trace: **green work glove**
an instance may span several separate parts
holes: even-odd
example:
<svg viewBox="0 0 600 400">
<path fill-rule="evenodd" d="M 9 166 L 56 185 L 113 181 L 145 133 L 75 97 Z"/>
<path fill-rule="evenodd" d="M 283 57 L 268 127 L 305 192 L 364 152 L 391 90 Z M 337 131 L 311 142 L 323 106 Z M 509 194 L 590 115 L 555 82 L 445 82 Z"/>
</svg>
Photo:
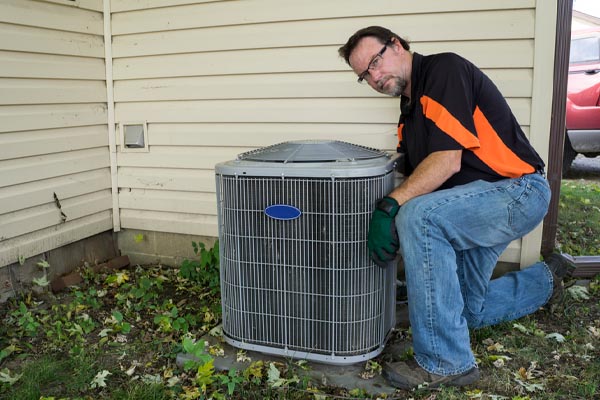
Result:
<svg viewBox="0 0 600 400">
<path fill-rule="evenodd" d="M 398 235 L 394 219 L 400 208 L 400 206 L 395 199 L 386 196 L 377 202 L 376 207 L 372 215 L 368 236 L 368 246 L 371 257 L 376 264 L 383 268 L 387 266 L 389 262 L 394 259 L 399 248 L 399 244 Z"/>
</svg>

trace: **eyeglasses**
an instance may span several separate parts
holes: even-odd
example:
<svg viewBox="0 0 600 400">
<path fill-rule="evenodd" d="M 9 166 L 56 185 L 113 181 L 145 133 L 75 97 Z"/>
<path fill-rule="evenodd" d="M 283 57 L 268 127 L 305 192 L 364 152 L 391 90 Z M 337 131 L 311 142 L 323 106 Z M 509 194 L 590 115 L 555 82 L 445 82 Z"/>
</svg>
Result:
<svg viewBox="0 0 600 400">
<path fill-rule="evenodd" d="M 388 46 L 391 42 L 391 39 L 385 42 L 384 46 L 371 60 L 367 67 L 358 77 L 357 82 L 363 84 L 368 77 L 370 70 L 376 70 L 379 66 L 383 56 Z"/>
</svg>

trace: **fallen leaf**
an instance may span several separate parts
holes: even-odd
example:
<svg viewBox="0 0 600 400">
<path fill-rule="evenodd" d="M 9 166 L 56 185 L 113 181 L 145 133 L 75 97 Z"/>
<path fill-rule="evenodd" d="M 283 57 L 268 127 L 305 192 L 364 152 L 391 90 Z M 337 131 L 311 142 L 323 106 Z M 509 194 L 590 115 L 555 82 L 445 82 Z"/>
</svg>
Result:
<svg viewBox="0 0 600 400">
<path fill-rule="evenodd" d="M 521 381 L 517 379 L 516 378 L 516 382 L 520 384 L 522 386 L 529 392 L 539 391 L 543 391 L 544 390 L 544 386 L 543 384 L 533 383 L 529 383 Z"/>
<path fill-rule="evenodd" d="M 375 373 L 372 371 L 362 371 L 359 375 L 360 378 L 366 380 L 367 380 L 371 379 L 375 377 Z"/>
<path fill-rule="evenodd" d="M 500 352 L 504 351 L 504 347 L 502 344 L 498 343 L 493 343 L 487 347 L 487 350 L 491 352 Z"/>
<path fill-rule="evenodd" d="M 180 378 L 176 376 L 173 376 L 167 380 L 167 385 L 168 387 L 172 387 L 179 383 L 180 382 Z"/>
<path fill-rule="evenodd" d="M 222 357 L 225 355 L 224 350 L 223 348 L 218 345 L 212 345 L 214 346 L 210 346 L 208 350 L 209 354 L 216 357 Z"/>
<path fill-rule="evenodd" d="M 239 350 L 236 355 L 236 361 L 239 362 L 251 362 L 251 358 L 247 356 L 246 352 L 243 350 Z"/>
<path fill-rule="evenodd" d="M 12 385 L 19 380 L 22 376 L 22 374 L 18 374 L 13 376 L 11 376 L 9 369 L 5 368 L 1 370 L 0 371 L 0 382 L 8 384 L 9 386 Z"/>
<path fill-rule="evenodd" d="M 98 372 L 91 382 L 91 388 L 102 387 L 106 387 L 106 378 L 111 374 L 110 372 L 106 370 L 101 370 L 103 371 Z"/>
<path fill-rule="evenodd" d="M 496 368 L 500 368 L 504 367 L 505 363 L 504 359 L 501 358 L 494 361 L 493 364 Z"/>
<path fill-rule="evenodd" d="M 131 376 L 132 376 L 134 372 L 136 367 L 137 367 L 137 365 L 135 362 L 129 369 L 125 371 L 126 375 Z"/>
<path fill-rule="evenodd" d="M 267 376 L 267 382 L 272 385 L 271 386 L 275 387 L 275 385 L 281 381 L 280 372 L 274 364 L 275 363 L 269 363 L 269 366 Z"/>
<path fill-rule="evenodd" d="M 160 375 L 154 375 L 146 374 L 140 379 L 146 384 L 160 384 L 162 381 Z"/>
<path fill-rule="evenodd" d="M 526 327 L 521 324 L 517 323 L 515 323 L 514 322 L 513 327 L 522 333 L 528 334 L 529 332 Z"/>
<path fill-rule="evenodd" d="M 477 399 L 482 398 L 483 392 L 483 391 L 479 389 L 476 389 L 472 390 L 467 390 L 465 393 L 466 396 L 470 399 Z"/>
<path fill-rule="evenodd" d="M 523 367 L 520 367 L 518 371 L 518 376 L 524 380 L 526 380 L 530 378 L 531 376 L 528 375 L 528 371 Z"/>
<path fill-rule="evenodd" d="M 589 350 L 593 350 L 591 351 L 595 350 L 595 347 L 591 344 L 593 343 L 586 343 L 584 347 L 585 348 Z"/>
<path fill-rule="evenodd" d="M 222 327 L 220 324 L 209 331 L 209 334 L 214 337 L 222 337 L 223 335 Z"/>
<path fill-rule="evenodd" d="M 562 343 L 566 340 L 564 336 L 558 333 L 552 333 L 545 336 L 546 339 L 553 339 L 557 341 L 558 343 Z"/>
<path fill-rule="evenodd" d="M 589 293 L 586 287 L 577 285 L 575 285 L 568 288 L 567 291 L 570 297 L 577 301 L 588 300 L 589 298 Z"/>
<path fill-rule="evenodd" d="M 109 333 L 113 331 L 112 329 L 107 329 L 109 328 L 101 330 L 98 334 L 99 337 L 106 337 L 108 334 Z"/>
<path fill-rule="evenodd" d="M 508 356 L 502 355 L 490 355 L 489 357 L 488 355 L 488 360 L 491 361 L 495 361 L 499 359 L 504 359 L 502 360 L 507 361 L 512 360 L 512 358 Z"/>
<path fill-rule="evenodd" d="M 37 285 L 43 287 L 48 286 L 50 283 L 45 275 L 41 277 L 32 279 L 32 282 Z"/>
</svg>

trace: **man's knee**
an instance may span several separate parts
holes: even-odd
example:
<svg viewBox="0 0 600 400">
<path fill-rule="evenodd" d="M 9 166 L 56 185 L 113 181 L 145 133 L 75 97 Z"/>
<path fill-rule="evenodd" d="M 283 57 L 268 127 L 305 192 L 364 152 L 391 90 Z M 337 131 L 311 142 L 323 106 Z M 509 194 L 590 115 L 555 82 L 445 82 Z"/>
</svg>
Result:
<svg viewBox="0 0 600 400">
<path fill-rule="evenodd" d="M 468 328 L 471 329 L 479 328 L 483 326 L 483 314 L 481 313 L 474 313 L 470 312 L 466 307 L 463 314 L 463 315 L 466 319 Z"/>
<path fill-rule="evenodd" d="M 426 219 L 427 210 L 425 204 L 421 198 L 416 198 L 402 205 L 397 215 L 396 222 L 398 232 L 409 232 L 414 229 L 423 224 Z"/>
</svg>

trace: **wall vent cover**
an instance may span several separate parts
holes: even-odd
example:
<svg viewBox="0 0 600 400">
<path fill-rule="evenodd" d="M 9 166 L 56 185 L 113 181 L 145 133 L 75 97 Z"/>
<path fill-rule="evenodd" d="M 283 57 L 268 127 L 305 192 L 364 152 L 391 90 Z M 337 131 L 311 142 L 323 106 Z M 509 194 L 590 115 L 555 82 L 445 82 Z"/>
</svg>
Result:
<svg viewBox="0 0 600 400">
<path fill-rule="evenodd" d="M 395 324 L 395 268 L 381 269 L 370 260 L 366 244 L 369 221 L 376 201 L 391 191 L 394 185 L 394 160 L 383 151 L 338 141 L 296 141 L 287 142 L 241 154 L 234 160 L 216 165 L 216 170 L 223 321 L 223 333 L 227 342 L 240 348 L 334 364 L 351 364 L 369 359 L 381 353 L 388 335 Z"/>
</svg>

